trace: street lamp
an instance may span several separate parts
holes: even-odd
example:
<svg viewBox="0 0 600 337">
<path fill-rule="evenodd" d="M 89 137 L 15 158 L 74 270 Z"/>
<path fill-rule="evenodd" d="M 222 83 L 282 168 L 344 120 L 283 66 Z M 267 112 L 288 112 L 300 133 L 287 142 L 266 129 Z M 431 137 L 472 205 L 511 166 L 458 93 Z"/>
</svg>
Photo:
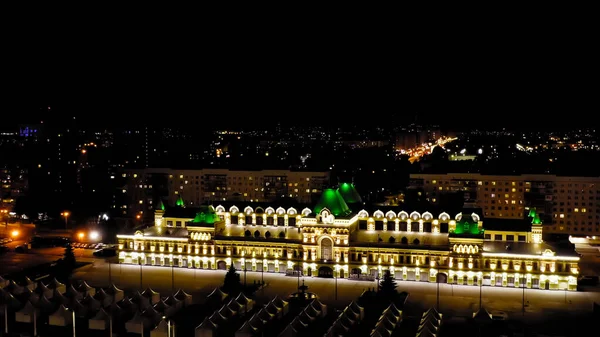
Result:
<svg viewBox="0 0 600 337">
<path fill-rule="evenodd" d="M 67 228 L 68 226 L 68 218 L 70 214 L 70 212 L 66 211 L 65 211 L 61 213 L 61 217 L 62 215 L 65 219 L 65 229 L 69 229 Z"/>
</svg>

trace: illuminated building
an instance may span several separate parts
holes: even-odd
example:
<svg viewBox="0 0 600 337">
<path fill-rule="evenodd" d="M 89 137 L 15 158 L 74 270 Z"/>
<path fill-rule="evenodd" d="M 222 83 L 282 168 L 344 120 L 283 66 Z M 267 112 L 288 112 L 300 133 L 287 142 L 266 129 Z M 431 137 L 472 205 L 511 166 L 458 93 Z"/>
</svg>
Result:
<svg viewBox="0 0 600 337">
<path fill-rule="evenodd" d="M 413 212 L 396 208 L 371 209 L 363 204 L 353 185 L 344 183 L 337 189 L 325 189 L 319 201 L 312 207 L 281 207 L 274 203 L 216 203 L 195 208 L 179 206 L 167 207 L 162 205 L 155 213 L 155 225 L 128 235 L 118 235 L 120 263 L 126 263 L 206 269 L 225 269 L 232 265 L 239 270 L 285 273 L 300 269 L 304 275 L 375 280 L 375 276 L 388 269 L 397 279 L 426 282 L 446 282 L 455 284 L 576 290 L 579 258 L 572 249 L 561 251 L 542 241 L 542 227 L 538 216 L 532 212 L 528 228 L 504 233 L 498 229 L 490 232 L 495 236 L 487 238 L 484 225 L 478 214 L 467 211 L 451 216 L 444 212 L 437 214 Z M 517 235 L 518 240 L 507 241 L 511 235 Z"/>
<path fill-rule="evenodd" d="M 319 172 L 280 170 L 257 170 L 253 171 L 218 169 L 184 170 L 165 168 L 147 168 L 149 169 L 128 170 L 121 175 L 126 179 L 126 183 L 122 190 L 123 195 L 127 196 L 128 202 L 119 206 L 122 210 L 123 215 L 134 216 L 141 213 L 148 215 L 148 220 L 154 212 L 154 204 L 165 198 L 169 204 L 174 204 L 180 198 L 186 201 L 186 206 L 195 206 L 211 202 L 226 200 L 238 200 L 244 202 L 267 202 L 283 198 L 293 199 L 300 203 L 310 203 L 316 201 L 329 181 L 329 172 Z"/>
<path fill-rule="evenodd" d="M 427 200 L 434 204 L 439 203 L 443 194 L 462 193 L 465 203 L 470 203 L 482 209 L 484 218 L 522 219 L 530 208 L 536 209 L 544 223 L 544 232 L 561 233 L 575 235 L 600 235 L 600 177 L 571 177 L 551 175 L 487 175 L 468 173 L 450 173 L 448 174 L 411 174 L 411 188 L 421 190 Z"/>
</svg>

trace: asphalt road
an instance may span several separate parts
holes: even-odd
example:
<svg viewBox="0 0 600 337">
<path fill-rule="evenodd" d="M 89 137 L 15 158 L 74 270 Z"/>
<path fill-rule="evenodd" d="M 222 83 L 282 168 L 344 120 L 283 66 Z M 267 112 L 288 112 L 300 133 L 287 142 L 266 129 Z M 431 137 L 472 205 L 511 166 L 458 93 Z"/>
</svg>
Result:
<svg viewBox="0 0 600 337">
<path fill-rule="evenodd" d="M 38 265 L 53 262 L 61 258 L 64 254 L 64 248 L 60 247 L 33 249 L 25 253 L 15 253 L 15 247 L 26 242 L 22 240 L 16 240 L 6 244 L 6 245 L 10 251 L 0 255 L 0 275 L 6 275 L 21 271 L 28 268 L 34 267 Z M 102 261 L 92 256 L 93 250 L 91 249 L 83 249 L 75 248 L 74 253 L 77 260 L 85 262 Z"/>
<path fill-rule="evenodd" d="M 166 297 L 174 289 L 182 288 L 196 296 L 204 296 L 216 287 L 222 285 L 225 270 L 199 270 L 148 266 L 111 264 L 109 278 L 109 265 L 103 261 L 97 261 L 92 264 L 82 268 L 73 277 L 86 280 L 91 286 L 106 287 L 112 282 L 124 289 L 143 289 L 149 286 Z M 483 306 L 491 312 L 517 319 L 522 316 L 523 290 L 514 288 L 478 287 L 440 284 L 439 291 L 440 311 L 450 316 L 470 317 L 479 307 L 480 289 Z M 556 291 L 525 289 L 526 315 L 528 321 L 540 319 L 555 313 L 575 315 L 591 311 L 593 302 L 600 302 L 600 293 Z M 344 306 L 359 297 L 364 290 L 376 287 L 376 282 L 354 281 L 343 279 L 337 280 L 337 301 L 336 297 L 336 280 L 312 277 L 300 278 L 300 284 L 304 280 L 310 291 L 318 294 L 323 302 L 336 306 Z M 256 295 L 271 298 L 277 295 L 284 297 L 296 291 L 298 284 L 298 278 L 273 273 L 247 272 L 246 283 L 260 281 L 262 277 L 268 285 Z M 437 299 L 437 285 L 425 282 L 398 281 L 398 290 L 410 292 L 407 310 L 418 312 L 436 305 Z M 241 279 L 244 283 L 244 273 L 240 272 Z"/>
</svg>

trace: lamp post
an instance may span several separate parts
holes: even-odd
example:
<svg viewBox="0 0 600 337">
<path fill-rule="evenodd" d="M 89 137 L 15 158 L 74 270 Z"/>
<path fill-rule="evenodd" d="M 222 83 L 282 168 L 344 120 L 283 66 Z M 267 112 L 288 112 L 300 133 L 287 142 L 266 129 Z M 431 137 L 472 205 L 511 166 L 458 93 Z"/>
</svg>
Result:
<svg viewBox="0 0 600 337">
<path fill-rule="evenodd" d="M 336 302 L 338 298 L 337 283 L 337 275 L 335 271 L 334 271 L 335 287 L 335 298 Z"/>
<path fill-rule="evenodd" d="M 523 282 L 522 280 L 522 314 L 524 317 L 525 313 L 525 280 L 526 279 L 522 278 Z"/>
<path fill-rule="evenodd" d="M 244 288 L 246 288 L 247 270 L 246 261 L 244 261 Z"/>
<path fill-rule="evenodd" d="M 70 212 L 66 211 L 65 211 L 61 213 L 61 217 L 62 215 L 65 219 L 65 230 L 69 229 L 68 228 L 68 218 L 70 214 Z"/>
</svg>

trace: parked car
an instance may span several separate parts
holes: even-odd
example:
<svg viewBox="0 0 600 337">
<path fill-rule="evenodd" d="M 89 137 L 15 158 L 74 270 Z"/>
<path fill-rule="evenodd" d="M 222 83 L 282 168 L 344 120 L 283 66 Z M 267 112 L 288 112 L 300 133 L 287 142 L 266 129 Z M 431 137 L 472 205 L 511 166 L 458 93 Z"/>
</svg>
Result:
<svg viewBox="0 0 600 337">
<path fill-rule="evenodd" d="M 101 248 L 103 249 L 98 249 L 93 252 L 93 255 L 97 257 L 112 257 L 116 256 L 116 249 L 110 248 Z"/>
<path fill-rule="evenodd" d="M 16 247 L 15 248 L 15 252 L 20 253 L 25 253 L 29 250 L 28 245 L 24 244 L 25 245 L 19 245 Z"/>
</svg>

